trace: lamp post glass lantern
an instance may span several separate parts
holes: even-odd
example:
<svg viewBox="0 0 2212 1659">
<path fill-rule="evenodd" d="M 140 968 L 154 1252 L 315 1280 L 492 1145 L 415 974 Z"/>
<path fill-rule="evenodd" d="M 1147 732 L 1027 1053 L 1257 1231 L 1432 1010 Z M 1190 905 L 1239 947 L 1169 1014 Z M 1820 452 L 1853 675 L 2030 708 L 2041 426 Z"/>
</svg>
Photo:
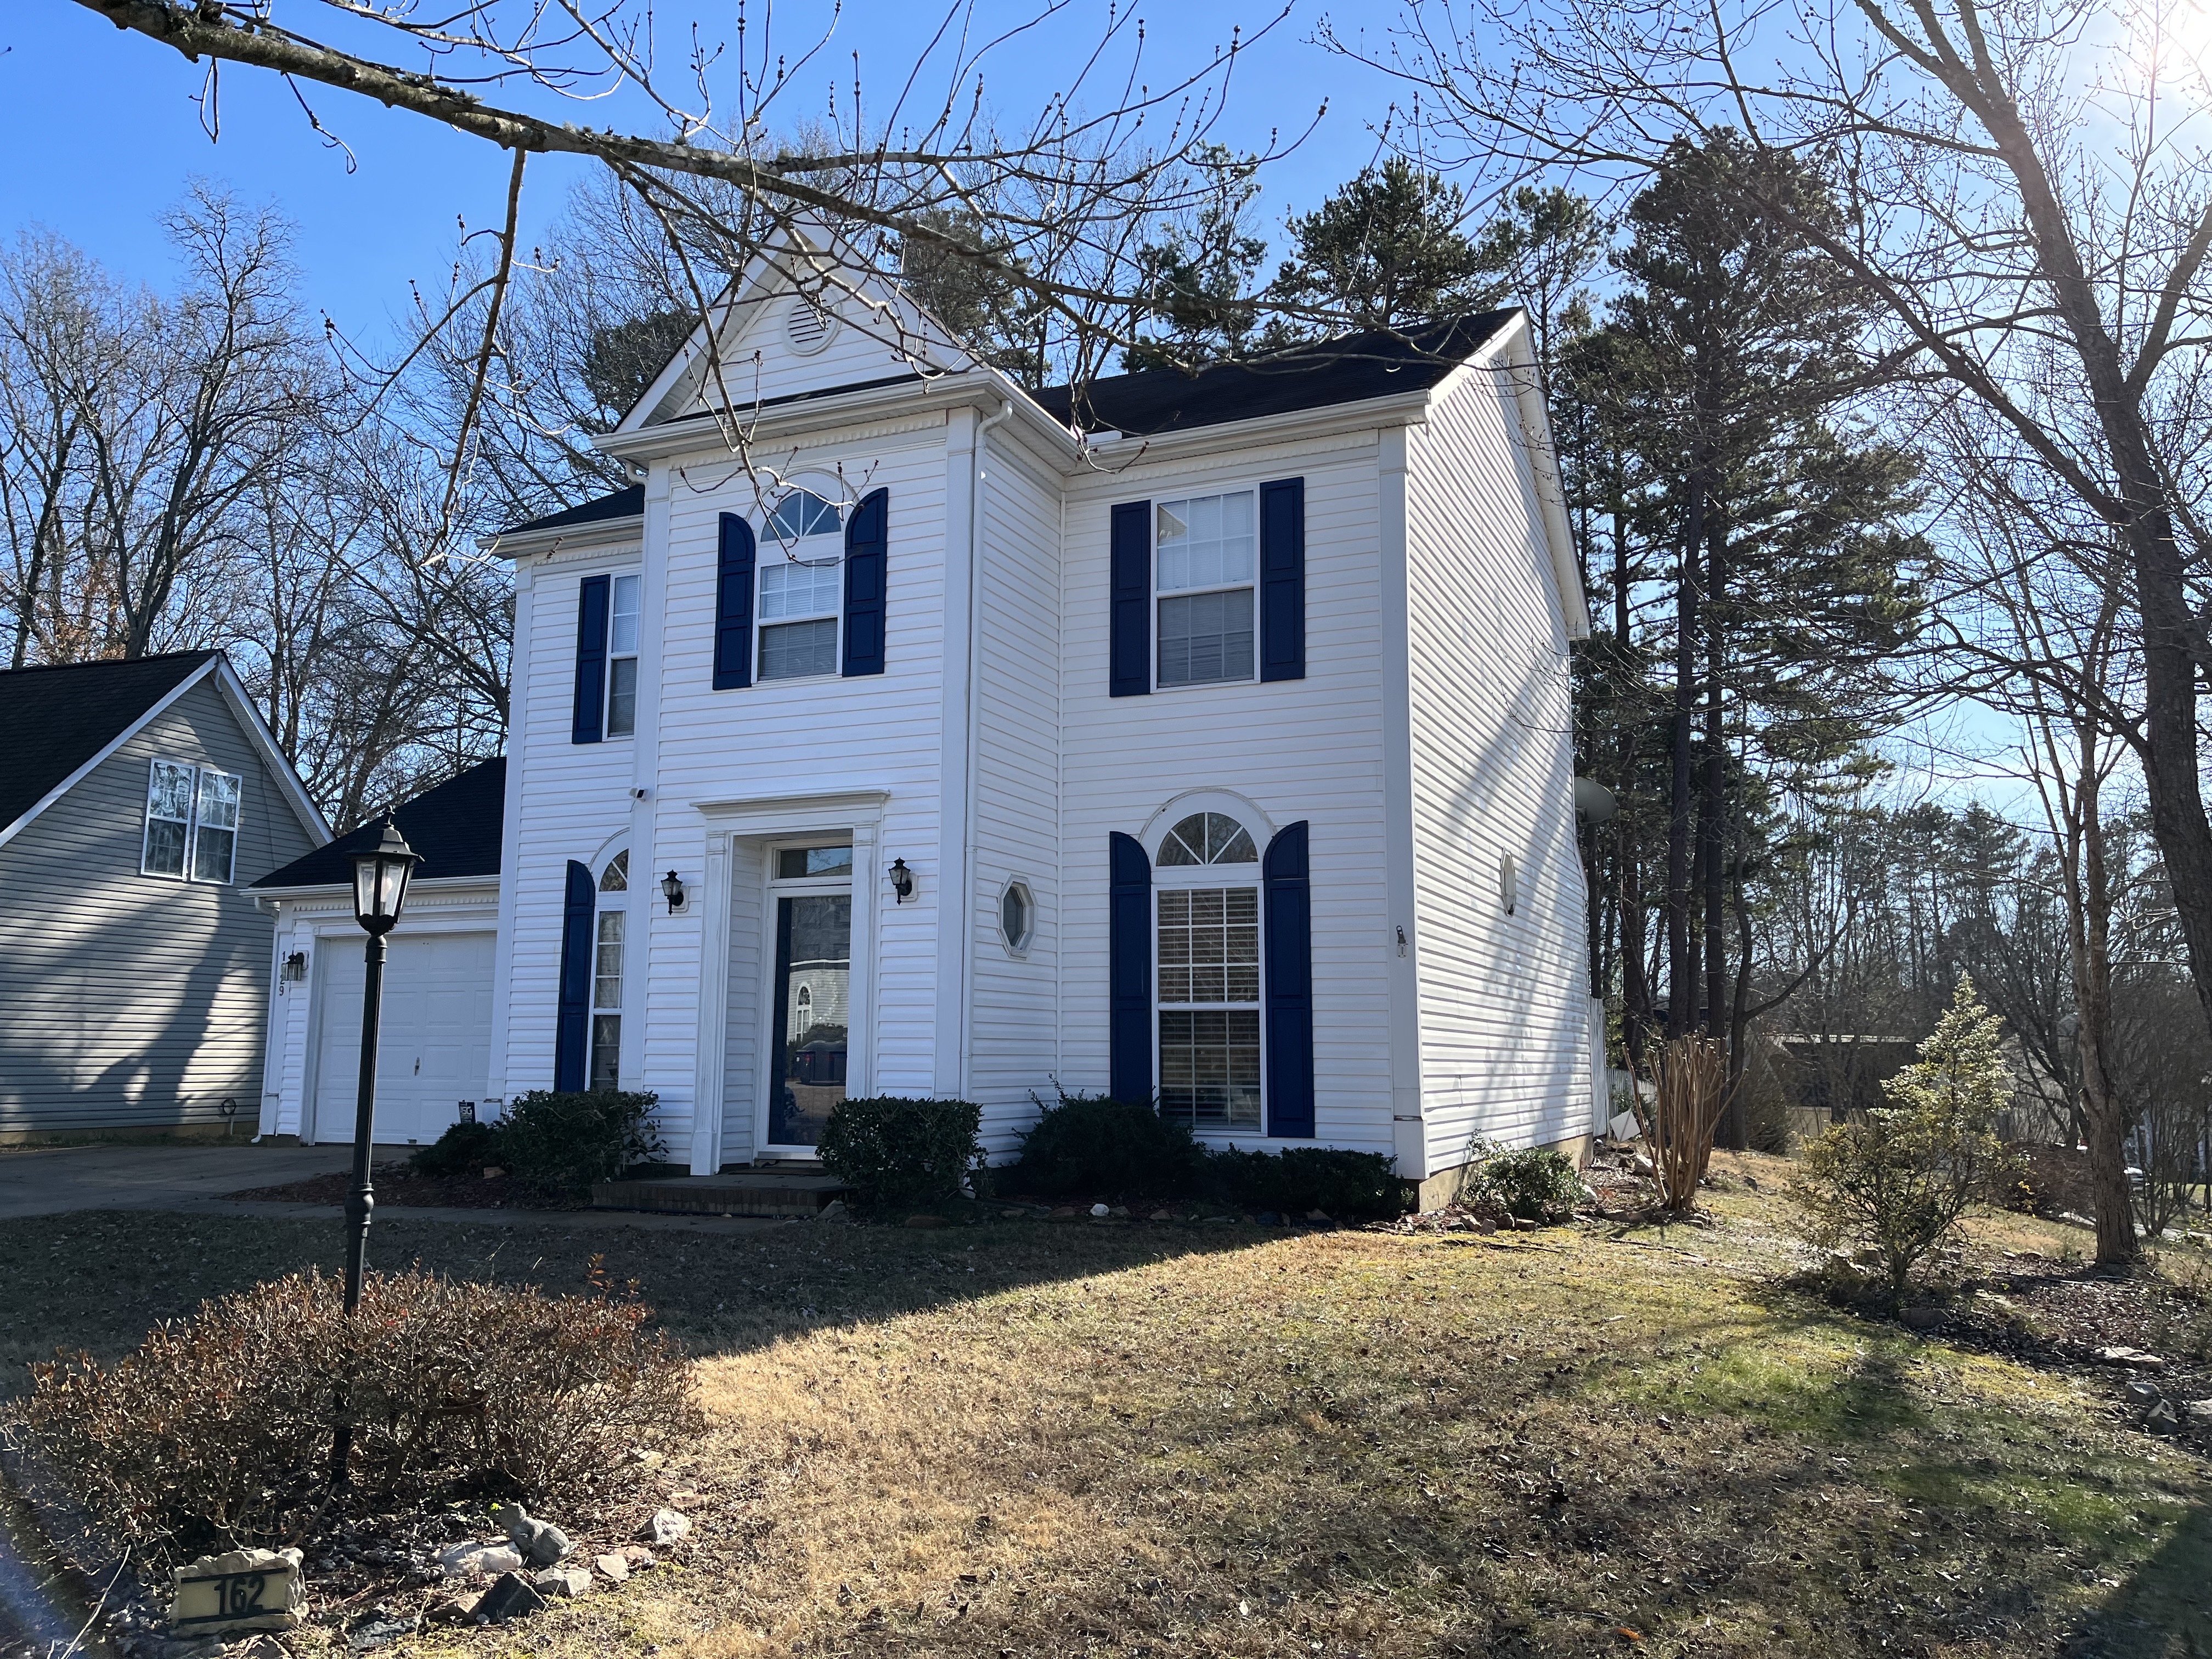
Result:
<svg viewBox="0 0 2212 1659">
<path fill-rule="evenodd" d="M 412 870 L 419 860 L 388 816 L 377 846 L 354 856 L 355 919 L 367 934 L 362 1031 L 352 1178 L 346 1209 L 348 1236 L 343 1306 L 349 1317 L 358 1309 L 364 1276 L 366 1244 L 374 1205 L 370 1172 L 382 976 L 386 954 L 386 936 L 399 920 Z M 347 1485 L 352 1426 L 342 1393 L 334 1439 L 331 1478 L 334 1487 Z"/>
</svg>

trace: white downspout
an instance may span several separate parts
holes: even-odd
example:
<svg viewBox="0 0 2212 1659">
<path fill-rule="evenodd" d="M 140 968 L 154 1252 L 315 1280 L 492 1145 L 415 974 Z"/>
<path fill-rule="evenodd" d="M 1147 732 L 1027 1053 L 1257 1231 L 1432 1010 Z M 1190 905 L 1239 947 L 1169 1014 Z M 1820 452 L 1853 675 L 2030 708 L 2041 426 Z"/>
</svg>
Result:
<svg viewBox="0 0 2212 1659">
<path fill-rule="evenodd" d="M 972 453 L 969 562 L 969 606 L 964 718 L 965 721 L 962 897 L 959 968 L 960 1039 L 958 1085 L 959 1099 L 973 1100 L 972 1059 L 975 1018 L 973 1003 L 973 968 L 977 855 L 976 823 L 979 802 L 980 682 L 982 556 L 986 489 L 986 442 L 990 431 L 1011 417 L 1014 409 L 1011 400 L 1004 400 L 999 411 L 977 424 Z"/>
</svg>

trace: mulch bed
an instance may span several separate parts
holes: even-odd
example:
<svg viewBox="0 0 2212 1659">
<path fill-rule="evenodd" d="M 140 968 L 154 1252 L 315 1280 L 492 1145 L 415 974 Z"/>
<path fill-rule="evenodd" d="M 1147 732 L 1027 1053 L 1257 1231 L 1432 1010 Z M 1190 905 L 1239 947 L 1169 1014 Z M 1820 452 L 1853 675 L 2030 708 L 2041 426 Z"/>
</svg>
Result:
<svg viewBox="0 0 2212 1659">
<path fill-rule="evenodd" d="M 401 1206 L 531 1209 L 558 1209 L 565 1206 L 532 1202 L 508 1177 L 478 1175 L 438 1176 L 415 1172 L 404 1162 L 374 1165 L 372 1179 L 377 1202 Z M 334 1172 L 281 1185 L 246 1189 L 224 1195 L 233 1200 L 343 1206 L 352 1182 L 350 1172 Z"/>
</svg>

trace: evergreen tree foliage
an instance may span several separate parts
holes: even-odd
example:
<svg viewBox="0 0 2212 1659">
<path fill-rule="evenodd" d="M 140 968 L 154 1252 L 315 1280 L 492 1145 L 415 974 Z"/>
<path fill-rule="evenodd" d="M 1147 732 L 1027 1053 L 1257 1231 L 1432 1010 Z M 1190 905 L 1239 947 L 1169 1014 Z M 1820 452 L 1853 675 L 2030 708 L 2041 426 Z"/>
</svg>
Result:
<svg viewBox="0 0 2212 1659">
<path fill-rule="evenodd" d="M 1463 228 L 1468 212 L 1462 190 L 1402 157 L 1362 171 L 1312 212 L 1288 219 L 1293 256 L 1282 264 L 1268 292 L 1276 302 L 1333 312 L 1349 328 L 1404 330 L 1437 318 L 1481 308 L 1499 291 L 1496 270 Z"/>
</svg>

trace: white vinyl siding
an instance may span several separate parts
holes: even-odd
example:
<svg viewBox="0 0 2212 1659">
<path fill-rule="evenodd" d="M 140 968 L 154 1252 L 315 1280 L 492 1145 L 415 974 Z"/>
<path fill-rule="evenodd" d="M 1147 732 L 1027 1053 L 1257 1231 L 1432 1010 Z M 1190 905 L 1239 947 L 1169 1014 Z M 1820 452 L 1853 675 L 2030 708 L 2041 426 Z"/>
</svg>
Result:
<svg viewBox="0 0 2212 1659">
<path fill-rule="evenodd" d="M 240 1139 L 251 1136 L 259 1111 L 271 960 L 271 924 L 245 885 L 315 846 L 218 685 L 210 678 L 191 688 L 0 848 L 0 876 L 15 898 L 0 920 L 0 1133 L 95 1130 L 235 1122 Z M 238 803 L 229 883 L 139 878 L 146 862 L 145 814 L 154 762 L 191 766 L 196 779 L 202 767 L 237 781 Z M 234 1103 L 234 1118 L 222 1116 L 223 1100 Z"/>
<path fill-rule="evenodd" d="M 1514 445 L 1520 428 L 1508 374 L 1473 373 L 1433 409 L 1430 423 L 1409 434 L 1407 586 L 1413 813 L 1423 1115 L 1431 1168 L 1461 1165 L 1479 1142 L 1547 1146 L 1590 1129 L 1584 881 L 1574 834 L 1568 647 L 1534 491 Z M 1507 914 L 1498 878 L 1504 859 L 1514 860 L 1518 902 Z"/>
<path fill-rule="evenodd" d="M 1217 788 L 1250 801 L 1278 830 L 1303 819 L 1310 824 L 1316 1143 L 1390 1153 L 1395 1149 L 1385 1034 L 1391 1010 L 1385 982 L 1392 934 L 1383 866 L 1376 438 L 1371 431 L 1235 449 L 1224 454 L 1139 463 L 1109 477 L 1074 479 L 1068 487 L 1063 639 L 1066 692 L 1060 1081 L 1069 1089 L 1103 1090 L 1108 1082 L 1108 834 L 1140 835 L 1152 816 L 1182 792 Z M 1304 477 L 1306 498 L 1307 677 L 1302 680 L 1181 687 L 1171 696 L 1113 698 L 1108 693 L 1109 512 L 1115 502 L 1184 499 L 1248 487 L 1254 479 Z"/>
</svg>

